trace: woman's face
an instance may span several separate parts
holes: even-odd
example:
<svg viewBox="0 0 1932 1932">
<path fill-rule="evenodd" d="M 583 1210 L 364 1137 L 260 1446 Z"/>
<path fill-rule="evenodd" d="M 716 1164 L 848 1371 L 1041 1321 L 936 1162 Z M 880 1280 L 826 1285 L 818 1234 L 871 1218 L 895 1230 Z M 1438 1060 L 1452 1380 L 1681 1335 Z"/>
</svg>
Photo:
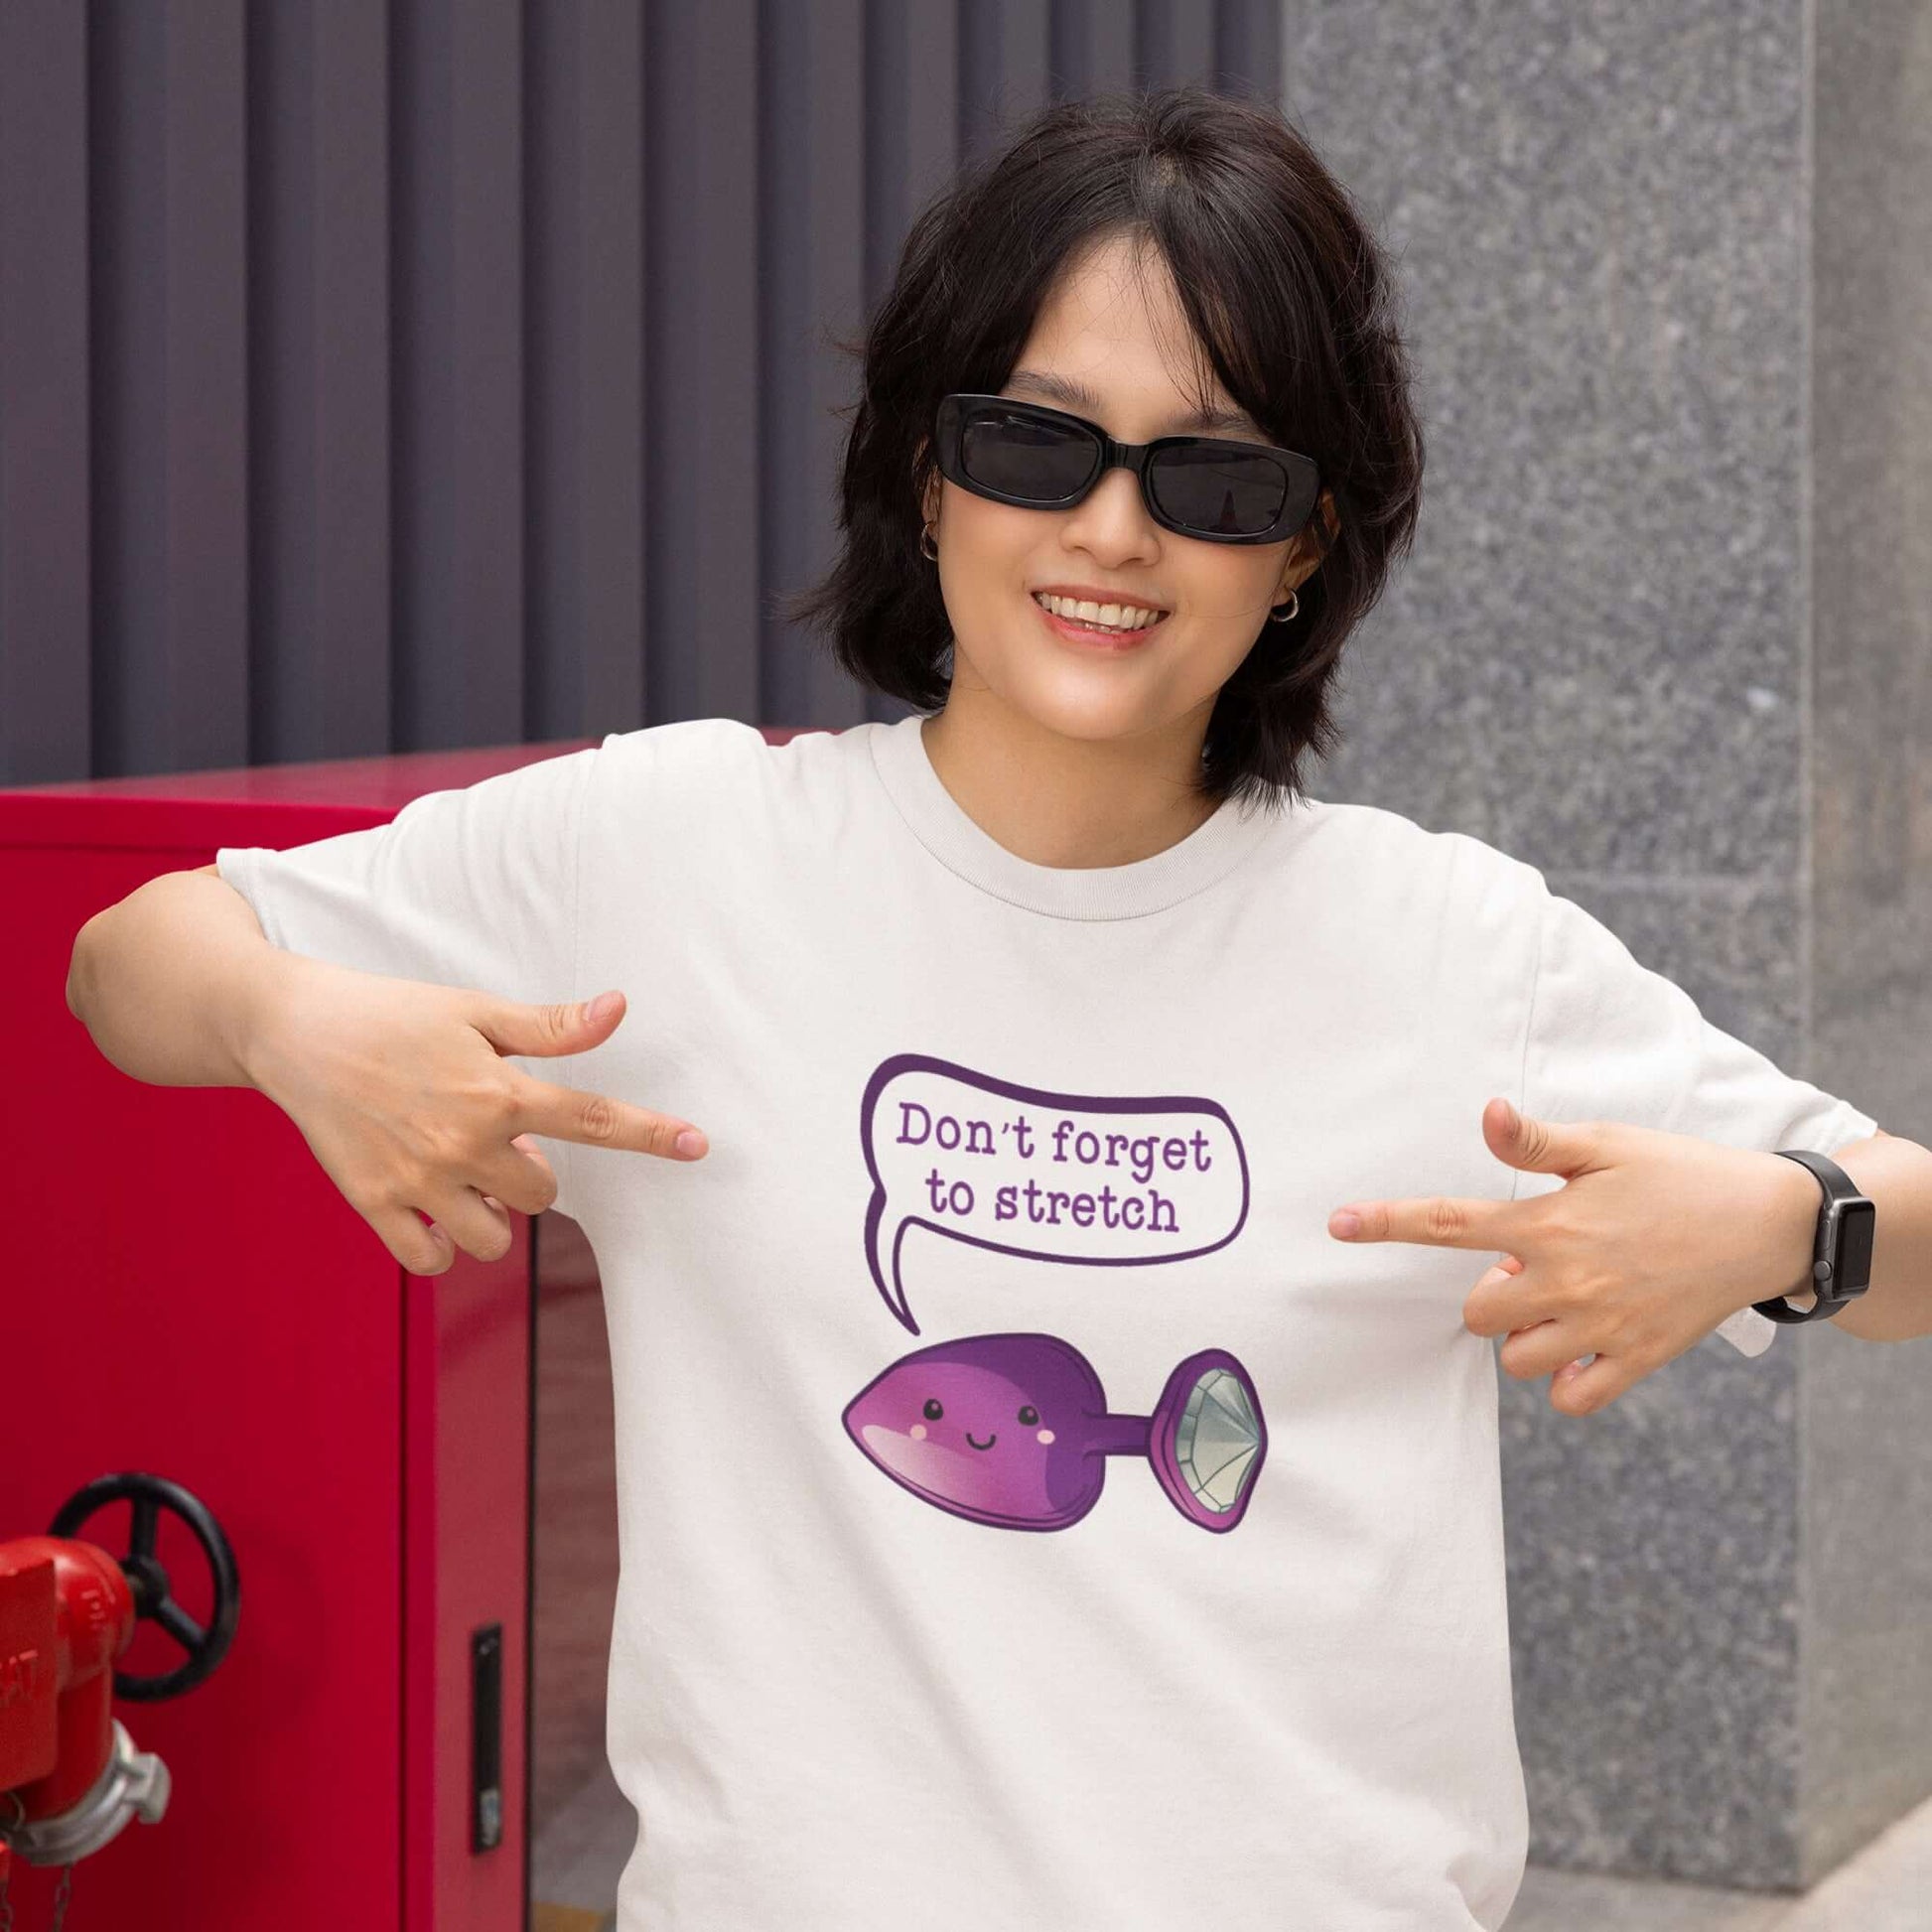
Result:
<svg viewBox="0 0 1932 1932">
<path fill-rule="evenodd" d="M 954 639 L 953 692 L 978 688 L 1062 736 L 1099 741 L 1162 732 L 1189 721 L 1203 733 L 1215 694 L 1251 649 L 1272 606 L 1313 569 L 1315 560 L 1310 536 L 1270 545 L 1221 544 L 1174 534 L 1151 518 L 1133 473 L 1116 467 L 1072 509 L 1045 511 L 1000 504 L 935 477 L 923 513 L 933 523 L 941 588 Z M 1234 419 L 1199 427 L 1187 375 L 1198 352 L 1164 258 L 1151 247 L 1137 278 L 1131 242 L 1122 236 L 1101 244 L 1069 268 L 1047 298 L 1001 393 L 1071 410 L 1130 444 L 1187 432 L 1272 444 L 1214 380 L 1209 407 L 1229 411 Z M 1142 642 L 1112 649 L 1066 637 L 1036 601 L 1036 594 L 1056 590 L 1103 605 L 1113 602 L 1166 612 Z M 1052 390 L 1032 379 L 1044 376 L 1071 387 Z"/>
</svg>

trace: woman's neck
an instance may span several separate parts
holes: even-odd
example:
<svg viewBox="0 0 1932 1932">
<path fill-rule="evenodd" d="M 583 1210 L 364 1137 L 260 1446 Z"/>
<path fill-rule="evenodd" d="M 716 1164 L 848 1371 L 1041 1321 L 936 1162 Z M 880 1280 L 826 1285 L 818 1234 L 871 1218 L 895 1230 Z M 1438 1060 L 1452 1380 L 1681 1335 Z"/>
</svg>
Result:
<svg viewBox="0 0 1932 1932">
<path fill-rule="evenodd" d="M 1193 790 L 1190 780 L 1198 768 L 1205 716 L 1188 716 L 1157 733 L 1110 740 L 1076 740 L 1049 730 L 986 692 L 965 692 L 955 686 L 944 709 L 921 726 L 922 743 L 935 773 L 959 807 L 1002 847 L 1030 863 L 1064 869 L 1110 867 L 1143 861 L 1180 842 L 1211 817 L 1216 805 Z"/>
</svg>

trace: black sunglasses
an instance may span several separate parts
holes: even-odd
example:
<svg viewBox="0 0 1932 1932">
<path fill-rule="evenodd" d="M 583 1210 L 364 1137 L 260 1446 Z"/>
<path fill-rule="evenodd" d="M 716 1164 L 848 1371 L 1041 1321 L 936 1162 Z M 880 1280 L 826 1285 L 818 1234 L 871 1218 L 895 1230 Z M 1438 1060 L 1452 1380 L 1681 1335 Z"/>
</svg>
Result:
<svg viewBox="0 0 1932 1932">
<path fill-rule="evenodd" d="M 1082 500 L 1110 468 L 1122 466 L 1136 472 L 1148 511 L 1157 522 L 1178 534 L 1214 542 L 1256 544 L 1283 540 L 1305 525 L 1319 492 L 1319 471 L 1308 456 L 1262 444 L 1174 435 L 1138 445 L 1117 442 L 1099 425 L 1057 409 L 994 395 L 955 392 L 940 400 L 934 450 L 941 475 L 962 487 L 998 502 L 1043 509 L 1067 509 Z"/>
</svg>

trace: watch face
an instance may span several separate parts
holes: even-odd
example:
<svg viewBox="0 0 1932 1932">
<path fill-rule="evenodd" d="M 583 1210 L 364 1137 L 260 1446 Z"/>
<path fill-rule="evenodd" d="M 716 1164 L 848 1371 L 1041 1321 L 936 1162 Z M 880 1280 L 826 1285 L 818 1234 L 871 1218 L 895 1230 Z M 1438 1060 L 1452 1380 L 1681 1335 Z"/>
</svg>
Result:
<svg viewBox="0 0 1932 1932">
<path fill-rule="evenodd" d="M 1840 1251 L 1842 1258 L 1834 1285 L 1841 1294 L 1847 1282 L 1863 1285 L 1868 1283 L 1875 1226 L 1875 1207 L 1869 1200 L 1846 1205 L 1840 1211 Z"/>
</svg>

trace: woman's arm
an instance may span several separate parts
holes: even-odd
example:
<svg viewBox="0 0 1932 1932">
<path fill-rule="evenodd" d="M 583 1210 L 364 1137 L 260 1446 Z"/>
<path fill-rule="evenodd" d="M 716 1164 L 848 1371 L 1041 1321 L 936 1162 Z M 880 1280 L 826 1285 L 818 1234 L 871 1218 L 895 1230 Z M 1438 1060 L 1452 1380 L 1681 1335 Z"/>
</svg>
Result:
<svg viewBox="0 0 1932 1932">
<path fill-rule="evenodd" d="M 299 971 L 303 962 L 268 942 L 248 902 L 209 867 L 158 876 L 84 923 L 72 944 L 66 1001 L 104 1056 L 123 1072 L 148 1083 L 182 1086 L 256 1086 L 249 1062 L 255 1017 L 291 971 Z"/>
<path fill-rule="evenodd" d="M 1879 1129 L 1874 1135 L 1837 1150 L 1831 1157 L 1876 1206 L 1869 1290 L 1832 1318 L 1833 1326 L 1870 1341 L 1896 1341 L 1932 1334 L 1932 1150 Z M 1815 1220 L 1818 1204 L 1817 1181 L 1790 1163 L 1796 1176 L 1810 1181 L 1810 1195 L 1793 1188 Z"/>
</svg>

